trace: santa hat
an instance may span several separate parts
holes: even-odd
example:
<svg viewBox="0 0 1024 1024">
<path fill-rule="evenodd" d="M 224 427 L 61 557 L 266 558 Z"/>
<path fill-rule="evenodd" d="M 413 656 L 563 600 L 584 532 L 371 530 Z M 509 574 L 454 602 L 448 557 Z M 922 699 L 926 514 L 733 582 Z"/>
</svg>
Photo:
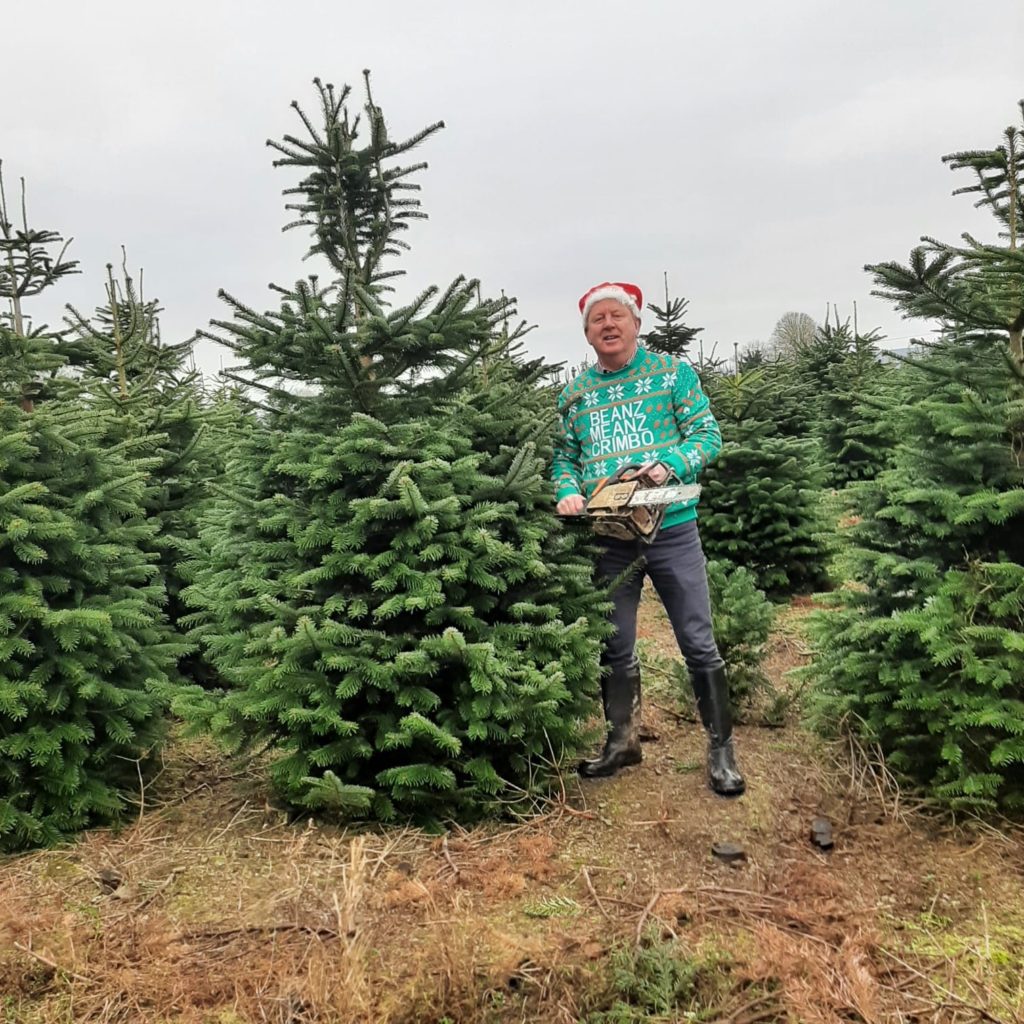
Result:
<svg viewBox="0 0 1024 1024">
<path fill-rule="evenodd" d="M 593 287 L 582 296 L 579 301 L 579 307 L 582 315 L 584 328 L 586 327 L 587 319 L 590 310 L 596 303 L 606 299 L 612 299 L 622 304 L 639 320 L 643 302 L 642 293 L 639 287 L 634 284 L 622 282 L 604 282 Z"/>
</svg>

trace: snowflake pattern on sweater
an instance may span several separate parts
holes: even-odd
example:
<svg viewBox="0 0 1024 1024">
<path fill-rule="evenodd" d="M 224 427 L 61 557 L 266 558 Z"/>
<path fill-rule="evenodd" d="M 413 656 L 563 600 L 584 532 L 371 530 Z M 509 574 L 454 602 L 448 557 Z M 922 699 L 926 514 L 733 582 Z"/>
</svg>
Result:
<svg viewBox="0 0 1024 1024">
<path fill-rule="evenodd" d="M 576 493 L 588 498 L 599 481 L 622 466 L 658 459 L 671 467 L 681 482 L 695 482 L 703 468 L 716 457 L 723 446 L 720 431 L 693 367 L 676 357 L 639 348 L 633 358 L 622 370 L 607 372 L 594 365 L 586 369 L 563 389 L 558 403 L 562 426 L 555 447 L 552 474 L 557 500 Z M 666 514 L 665 527 L 696 518 L 696 500 L 671 505 Z"/>
</svg>

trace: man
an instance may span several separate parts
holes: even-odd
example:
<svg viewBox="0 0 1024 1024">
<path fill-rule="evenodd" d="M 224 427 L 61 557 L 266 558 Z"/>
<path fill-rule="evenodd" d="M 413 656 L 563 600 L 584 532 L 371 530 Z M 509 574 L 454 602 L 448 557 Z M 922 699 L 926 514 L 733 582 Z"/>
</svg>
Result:
<svg viewBox="0 0 1024 1024">
<path fill-rule="evenodd" d="M 598 482 L 625 465 L 649 465 L 649 476 L 658 484 L 672 475 L 689 484 L 721 450 L 721 433 L 693 367 L 675 357 L 648 351 L 638 344 L 642 291 L 634 284 L 606 281 L 590 289 L 578 302 L 587 339 L 598 359 L 565 387 L 558 401 L 563 427 L 552 467 L 559 515 L 580 514 Z M 708 782 L 715 793 L 736 797 L 746 786 L 737 767 L 732 744 L 732 721 L 725 667 L 713 636 L 706 565 L 696 525 L 696 499 L 669 505 L 660 531 L 651 545 L 600 537 L 599 576 L 607 580 L 619 576 L 643 554 L 645 564 L 612 593 L 614 631 L 602 654 L 602 697 L 609 732 L 601 756 L 581 763 L 579 773 L 586 777 L 608 776 L 642 760 L 639 733 L 641 678 L 635 651 L 637 613 L 644 576 L 648 574 L 666 610 L 689 672 L 700 716 L 709 737 Z"/>
</svg>

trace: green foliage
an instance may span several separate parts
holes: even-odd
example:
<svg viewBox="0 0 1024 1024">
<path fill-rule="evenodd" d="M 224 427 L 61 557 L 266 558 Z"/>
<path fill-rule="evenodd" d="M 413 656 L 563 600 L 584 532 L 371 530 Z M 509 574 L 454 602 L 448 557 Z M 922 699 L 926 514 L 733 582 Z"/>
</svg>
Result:
<svg viewBox="0 0 1024 1024">
<path fill-rule="evenodd" d="M 684 321 L 689 301 L 681 297 L 670 298 L 667 273 L 665 273 L 665 306 L 660 308 L 651 302 L 647 307 L 655 316 L 656 326 L 641 338 L 643 345 L 649 349 L 681 357 L 686 357 L 692 342 L 703 329 L 688 327 Z"/>
<path fill-rule="evenodd" d="M 540 918 L 563 917 L 570 917 L 579 914 L 581 909 L 580 905 L 575 899 L 565 896 L 552 896 L 534 901 L 524 906 L 523 911 L 527 916 Z"/>
<path fill-rule="evenodd" d="M 840 488 L 850 481 L 871 478 L 887 461 L 894 439 L 884 430 L 882 414 L 886 407 L 882 392 L 893 367 L 881 363 L 876 347 L 877 332 L 856 333 L 849 321 L 840 322 L 836 310 L 834 323 L 827 320 L 772 369 L 776 377 L 789 382 L 790 403 L 796 403 L 780 421 L 779 432 L 814 437 L 819 443 L 826 484 Z"/>
<path fill-rule="evenodd" d="M 741 376 L 748 377 L 751 370 L 760 370 L 769 400 L 761 402 L 761 430 L 767 435 L 816 440 L 826 486 L 841 487 L 850 481 L 871 478 L 887 461 L 894 438 L 886 432 L 884 414 L 896 398 L 888 394 L 895 367 L 882 362 L 877 351 L 877 332 L 858 333 L 848 322 L 840 322 L 836 311 L 835 320 L 818 326 L 805 314 L 788 314 L 794 317 L 770 358 L 763 348 L 745 353 L 740 360 Z"/>
<path fill-rule="evenodd" d="M 224 459 L 210 431 L 214 420 L 197 371 L 191 369 L 192 341 L 166 345 L 160 334 L 158 302 L 146 299 L 124 265 L 122 280 L 116 280 L 109 264 L 105 303 L 89 319 L 69 305 L 65 319 L 78 370 L 76 377 L 79 401 L 105 414 L 109 444 L 129 443 L 146 453 L 147 482 L 142 501 L 148 520 L 155 525 L 151 549 L 168 596 L 167 615 L 176 629 L 186 610 L 179 595 L 185 584 L 183 564 L 198 536 L 198 519 L 210 494 L 210 482 L 224 474 Z M 179 670 L 186 676 L 211 686 L 217 677 L 209 664 L 194 651 L 183 660 Z"/>
<path fill-rule="evenodd" d="M 385 258 L 397 256 L 409 246 L 401 238 L 412 220 L 425 219 L 418 200 L 407 194 L 419 191 L 419 185 L 407 180 L 427 164 L 395 165 L 392 161 L 411 151 L 444 127 L 443 122 L 432 123 L 402 142 L 391 138 L 381 109 L 372 100 L 369 71 L 363 71 L 366 97 L 363 114 L 350 117 L 346 104 L 352 92 L 346 84 L 340 90 L 315 78 L 322 119 L 317 129 L 297 103 L 292 103 L 309 135 L 304 141 L 287 134 L 282 141 L 268 140 L 267 145 L 282 154 L 273 165 L 300 168 L 305 175 L 298 186 L 286 190 L 285 195 L 294 196 L 286 208 L 299 214 L 285 229 L 302 228 L 310 230 L 314 238 L 308 256 L 321 255 L 339 279 L 351 280 L 374 295 L 381 294 L 381 283 L 402 273 L 384 269 Z M 357 145 L 364 118 L 367 145 Z"/>
<path fill-rule="evenodd" d="M 229 463 L 224 496 L 204 517 L 202 549 L 189 566 L 193 632 L 230 686 L 220 703 L 184 697 L 181 705 L 231 745 L 272 748 L 271 776 L 284 798 L 297 807 L 386 820 L 411 817 L 432 825 L 449 816 L 474 817 L 547 783 L 540 767 L 573 751 L 597 690 L 598 649 L 607 629 L 603 602 L 593 594 L 586 541 L 555 518 L 544 466 L 550 457 L 553 414 L 544 366 L 522 359 L 507 300 L 481 300 L 477 283 L 459 278 L 443 291 L 431 287 L 397 308 L 384 300 L 393 271 L 381 269 L 384 257 L 397 254 L 405 218 L 420 214 L 404 169 L 391 162 L 433 132 L 435 125 L 402 144 L 390 141 L 382 116 L 368 95 L 366 146 L 341 100 L 349 93 L 318 84 L 325 125 L 314 130 L 304 115 L 310 141 L 273 144 L 308 173 L 297 190 L 304 222 L 314 230 L 314 253 L 325 256 L 335 276 L 326 286 L 314 278 L 283 291 L 280 310 L 260 315 L 228 297 L 235 318 L 218 326 L 259 384 L 265 417 Z M 303 387 L 283 390 L 281 378 Z"/>
<path fill-rule="evenodd" d="M 774 598 L 816 588 L 824 582 L 825 547 L 820 537 L 822 526 L 818 504 L 822 480 L 814 441 L 774 436 L 768 426 L 773 392 L 772 383 L 763 368 L 738 375 L 714 377 L 709 384 L 709 396 L 725 440 L 721 456 L 704 472 L 701 520 L 701 539 L 709 558 L 726 560 L 753 572 L 758 587 Z"/>
<path fill-rule="evenodd" d="M 225 675 L 236 684 L 211 722 L 216 732 L 238 743 L 273 740 L 288 754 L 276 762 L 272 776 L 289 801 L 315 808 L 322 790 L 309 782 L 329 768 L 346 784 L 373 789 L 372 814 L 446 813 L 493 801 L 509 781 L 523 784 L 535 763 L 573 740 L 575 720 L 587 714 L 600 633 L 589 593 L 589 568 L 572 535 L 551 529 L 543 458 L 529 445 L 490 452 L 473 440 L 497 433 L 494 413 L 485 406 L 514 407 L 510 391 L 492 382 L 490 394 L 474 395 L 445 413 L 446 428 L 432 419 L 390 426 L 362 416 L 320 440 L 292 433 L 273 441 L 264 472 L 293 486 L 230 512 L 187 597 L 208 615 L 198 634 Z"/>
<path fill-rule="evenodd" d="M 618 946 L 612 951 L 610 969 L 610 989 L 603 1008 L 591 1011 L 583 1019 L 583 1024 L 634 1024 L 654 1020 L 699 1020 L 720 1009 L 728 978 L 728 962 L 724 956 L 716 953 L 685 958 L 677 947 L 665 941 L 653 941 L 645 945 Z"/>
<path fill-rule="evenodd" d="M 144 393 L 151 400 L 161 398 L 160 388 L 180 383 L 182 377 L 196 378 L 184 370 L 192 355 L 192 340 L 169 345 L 161 338 L 159 316 L 161 309 L 157 300 L 147 300 L 143 294 L 141 271 L 137 285 L 127 268 L 126 258 L 123 253 L 121 280 L 115 278 L 112 265 L 108 263 L 104 304 L 97 308 L 92 318 L 85 317 L 72 306 L 67 306 L 65 318 L 75 354 L 75 362 L 81 371 L 80 379 L 95 391 L 101 391 L 104 384 L 110 394 L 122 400 Z"/>
<path fill-rule="evenodd" d="M 894 299 L 910 315 L 943 315 L 949 327 L 943 337 L 902 372 L 901 390 L 906 405 L 890 412 L 888 426 L 900 442 L 888 469 L 849 490 L 854 515 L 839 562 L 854 585 L 836 596 L 837 610 L 819 617 L 812 627 L 817 654 L 809 673 L 817 684 L 813 707 L 818 722 L 857 729 L 879 744 L 893 766 L 947 805 L 1019 810 L 1024 800 L 1020 759 L 1024 729 L 1024 650 L 1020 644 L 1024 508 L 1021 453 L 1024 449 L 1024 367 L 1021 362 L 1020 331 L 1024 326 L 1024 267 L 1014 235 L 1019 198 L 1019 129 L 1008 129 L 1005 145 L 987 154 L 959 154 L 949 162 L 976 170 L 983 203 L 1008 230 L 1006 246 L 973 242 L 961 249 L 931 240 L 912 254 L 910 268 L 888 263 L 872 267 L 883 294 Z"/>
<path fill-rule="evenodd" d="M 23 215 L 21 225 L 16 225 L 9 211 L 0 160 L 0 299 L 6 300 L 0 316 L 0 380 L 9 394 L 16 392 L 25 408 L 30 408 L 32 402 L 60 387 L 58 372 L 69 361 L 60 335 L 51 331 L 44 325 L 33 325 L 25 307 L 25 301 L 39 294 L 63 278 L 78 272 L 78 261 L 66 259 L 69 243 L 57 232 L 32 228 L 28 223 L 23 182 L 21 204 Z"/>
<path fill-rule="evenodd" d="M 145 759 L 162 736 L 163 691 L 182 646 L 176 645 L 160 610 L 165 596 L 156 569 L 143 552 L 155 529 L 141 514 L 145 477 L 125 460 L 124 451 L 104 451 L 100 444 L 105 425 L 71 410 L 41 408 L 30 414 L 0 400 L 0 849 L 9 850 L 49 842 L 90 824 L 115 818 L 124 807 L 127 793 L 138 787 L 139 761 Z"/>
<path fill-rule="evenodd" d="M 10 308 L 0 320 L 0 850 L 14 850 L 55 840 L 89 824 L 116 819 L 145 771 L 145 760 L 160 741 L 169 671 L 183 652 L 163 618 L 165 591 L 150 554 L 159 526 L 145 517 L 148 444 L 128 438 L 112 443 L 110 417 L 78 400 L 75 380 L 58 374 L 74 354 L 63 336 L 32 325 L 23 303 L 74 270 L 56 233 L 13 228 L 0 189 L 0 227 L 4 260 L 0 289 Z"/>
<path fill-rule="evenodd" d="M 929 721 L 929 732 L 900 740 L 901 749 L 895 763 L 898 767 L 932 765 L 932 784 L 940 798 L 953 802 L 982 800 L 1020 809 L 1024 804 L 1024 689 L 1021 685 L 1021 668 L 1024 663 L 1024 567 L 1018 564 L 973 563 L 963 571 L 949 570 L 929 605 L 899 617 L 896 624 L 901 634 L 926 653 L 930 664 L 945 670 L 942 688 L 906 686 L 897 703 L 916 719 Z M 1017 493 L 1017 511 L 1024 509 L 1024 492 Z"/>
<path fill-rule="evenodd" d="M 761 342 L 754 342 L 738 351 L 733 371 L 741 374 L 751 370 L 758 369 L 770 365 L 773 361 L 773 355 L 768 345 Z"/>
<path fill-rule="evenodd" d="M 833 344 L 840 354 L 839 358 L 826 364 L 819 389 L 819 401 L 815 432 L 820 441 L 827 483 L 838 488 L 859 480 L 871 479 L 890 462 L 896 439 L 891 430 L 892 419 L 886 415 L 895 405 L 898 366 L 880 362 L 876 346 L 877 333 L 855 334 L 847 323 L 825 324 L 822 330 L 823 343 Z"/>
<path fill-rule="evenodd" d="M 953 170 L 970 169 L 976 181 L 953 192 L 980 196 L 975 205 L 986 209 L 998 223 L 999 237 L 996 244 L 985 244 L 966 233 L 960 246 L 925 237 L 923 245 L 913 250 L 906 266 L 892 261 L 868 266 L 875 278 L 879 296 L 890 299 L 909 316 L 937 319 L 969 332 L 1006 332 L 1005 344 L 1020 367 L 1024 329 L 1019 281 L 1022 273 L 1021 229 L 1024 224 L 1024 193 L 1021 167 L 1024 133 L 1018 126 L 1006 127 L 1001 144 L 991 149 L 956 152 L 942 158 Z M 1024 99 L 1018 105 L 1024 117 Z"/>
<path fill-rule="evenodd" d="M 761 375 L 761 389 L 770 399 L 759 403 L 759 416 L 762 428 L 767 436 L 806 440 L 814 437 L 821 394 L 809 375 L 805 374 L 794 356 L 784 357 L 777 355 L 756 369 Z M 748 377 L 753 370 L 744 372 L 741 377 Z"/>
<path fill-rule="evenodd" d="M 766 698 L 774 698 L 774 691 L 762 667 L 764 651 L 775 617 L 775 607 L 757 587 L 755 577 L 750 571 L 724 560 L 710 560 L 707 565 L 712 614 L 712 626 L 718 647 L 729 670 L 729 689 L 734 708 L 742 715 L 750 715 L 753 710 L 761 710 Z M 684 660 L 661 657 L 647 649 L 641 640 L 643 666 L 670 681 L 671 695 L 689 709 L 692 705 L 692 690 Z"/>
<path fill-rule="evenodd" d="M 774 619 L 774 606 L 757 587 L 754 573 L 726 561 L 710 560 L 707 566 L 712 605 L 713 631 L 722 656 L 729 668 L 730 695 L 734 704 L 741 709 L 749 706 L 770 684 L 762 669 L 764 651 Z"/>
<path fill-rule="evenodd" d="M 810 672 L 818 683 L 811 714 L 823 730 L 832 732 L 838 727 L 854 728 L 886 752 L 891 768 L 926 785 L 933 796 L 951 807 L 985 807 L 1019 811 L 1024 802 L 1024 696 L 1021 683 L 1024 660 L 1024 570 L 1017 564 L 974 563 L 963 570 L 948 570 L 930 597 L 918 606 L 884 619 L 851 607 L 813 616 L 809 628 L 818 649 Z"/>
</svg>

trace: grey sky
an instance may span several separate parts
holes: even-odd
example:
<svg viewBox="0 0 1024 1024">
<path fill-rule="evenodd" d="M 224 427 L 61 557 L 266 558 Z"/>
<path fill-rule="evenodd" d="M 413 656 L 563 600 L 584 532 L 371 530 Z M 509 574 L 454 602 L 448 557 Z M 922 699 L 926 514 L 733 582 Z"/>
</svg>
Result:
<svg viewBox="0 0 1024 1024">
<path fill-rule="evenodd" d="M 481 278 L 485 292 L 517 295 L 522 316 L 537 325 L 529 350 L 555 360 L 577 361 L 586 351 L 575 303 L 582 290 L 603 279 L 633 280 L 658 302 L 665 270 L 673 291 L 690 299 L 690 320 L 729 357 L 734 343 L 766 338 L 783 311 L 802 310 L 820 320 L 828 301 L 848 316 L 856 299 L 861 326 L 878 325 L 893 343 L 921 330 L 872 297 L 863 263 L 905 257 L 922 233 L 951 239 L 967 228 L 991 234 L 987 218 L 950 190 L 965 183 L 939 162 L 947 151 L 994 145 L 1024 93 L 1019 56 L 1024 38 L 1024 2 L 1002 0 L 971 6 L 959 0 L 734 0 L 730 4 L 663 0 L 489 3 L 461 0 L 270 3 L 25 0 L 3 5 L 5 102 L 0 106 L 0 147 L 10 201 L 18 176 L 27 178 L 31 222 L 75 237 L 71 251 L 84 270 L 29 310 L 52 323 L 65 300 L 90 310 L 103 296 L 104 265 L 127 247 L 130 267 L 144 266 L 147 294 L 162 300 L 164 338 L 177 341 L 227 311 L 215 294 L 222 287 L 260 310 L 276 305 L 266 283 L 288 284 L 306 273 L 301 233 L 279 233 L 286 220 L 280 191 L 296 180 L 289 170 L 273 169 L 265 140 L 298 129 L 290 100 L 316 111 L 312 77 L 361 87 L 361 68 L 372 69 L 374 94 L 397 136 L 442 118 L 448 127 L 418 152 L 431 166 L 420 178 L 428 221 L 410 231 L 407 289 L 446 283 L 459 272 Z M 197 358 L 207 372 L 221 366 L 220 353 L 204 343 Z"/>
</svg>

